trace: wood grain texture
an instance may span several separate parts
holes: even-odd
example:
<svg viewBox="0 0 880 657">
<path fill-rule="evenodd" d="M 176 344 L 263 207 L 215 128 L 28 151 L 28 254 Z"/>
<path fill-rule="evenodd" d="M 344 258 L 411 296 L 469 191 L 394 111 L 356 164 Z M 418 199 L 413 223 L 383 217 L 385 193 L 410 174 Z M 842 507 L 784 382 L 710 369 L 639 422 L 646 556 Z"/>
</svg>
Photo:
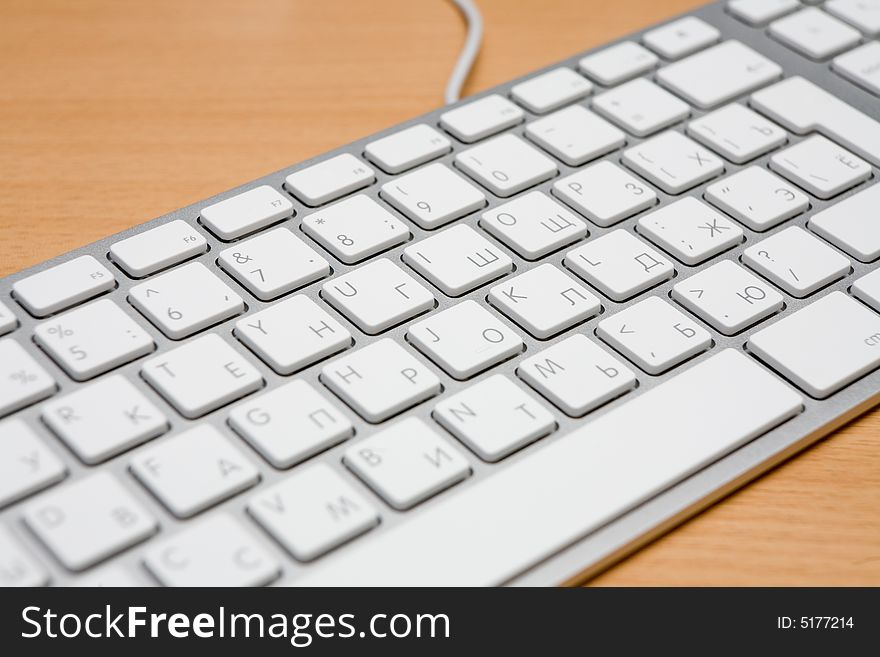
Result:
<svg viewBox="0 0 880 657">
<path fill-rule="evenodd" d="M 194 0 L 0 0 L 0 276 L 10 273 L 437 107 L 465 32 L 456 10 L 441 0 L 217 0 L 198 2 Z M 880 412 L 865 417 L 593 580 L 600 585 L 707 584 L 880 584 Z M 486 22 L 485 45 L 467 90 L 474 92 L 697 5 L 693 0 L 478 0 Z"/>
</svg>

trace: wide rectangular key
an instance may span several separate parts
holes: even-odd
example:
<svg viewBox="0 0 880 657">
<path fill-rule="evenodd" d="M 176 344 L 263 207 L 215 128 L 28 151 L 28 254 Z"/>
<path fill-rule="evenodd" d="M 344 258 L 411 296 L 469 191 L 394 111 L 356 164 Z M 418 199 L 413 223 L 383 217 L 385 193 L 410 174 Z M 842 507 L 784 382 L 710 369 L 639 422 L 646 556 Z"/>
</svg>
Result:
<svg viewBox="0 0 880 657">
<path fill-rule="evenodd" d="M 673 129 L 636 145 L 623 152 L 623 162 L 668 193 L 679 194 L 723 172 L 724 165 L 722 160 L 700 145 Z"/>
<path fill-rule="evenodd" d="M 580 105 L 573 105 L 528 124 L 525 133 L 528 138 L 570 166 L 578 166 L 618 148 L 626 142 L 626 135 L 619 129 L 600 117 Z"/>
<path fill-rule="evenodd" d="M 18 321 L 16 317 L 8 307 L 0 300 L 0 335 L 3 335 L 15 329 L 18 325 Z"/>
<path fill-rule="evenodd" d="M 656 132 L 688 117 L 690 113 L 689 106 L 668 92 L 646 79 L 638 78 L 601 94 L 593 98 L 593 109 L 632 134 L 643 137 Z"/>
<path fill-rule="evenodd" d="M 260 300 L 271 300 L 328 275 L 331 270 L 328 262 L 286 227 L 279 227 L 234 245 L 219 253 L 218 264 Z"/>
<path fill-rule="evenodd" d="M 75 571 L 81 571 L 146 539 L 157 531 L 158 525 L 154 517 L 109 472 L 99 472 L 46 492 L 25 505 L 22 512 L 24 522 L 66 568 Z"/>
<path fill-rule="evenodd" d="M 0 340 L 0 417 L 51 396 L 57 388 L 56 382 L 34 358 L 17 342 L 11 338 Z"/>
<path fill-rule="evenodd" d="M 323 395 L 303 380 L 294 380 L 237 406 L 229 413 L 229 425 L 242 436 L 265 458 L 276 468 L 288 468 L 350 437 L 355 432 L 352 423 Z"/>
<path fill-rule="evenodd" d="M 805 56 L 819 60 L 832 56 L 857 44 L 861 38 L 859 32 L 846 24 L 815 7 L 809 7 L 777 20 L 769 25 L 769 34 L 781 42 Z"/>
<path fill-rule="evenodd" d="M 226 513 L 220 513 L 211 516 L 151 546 L 144 555 L 144 565 L 163 586 L 176 587 L 218 587 L 263 586 L 277 578 L 281 571 L 278 561 L 253 537 L 253 531 Z"/>
<path fill-rule="evenodd" d="M 410 231 L 406 225 L 384 207 L 368 196 L 360 194 L 327 207 L 304 217 L 301 226 L 303 231 L 342 262 L 348 264 L 356 263 L 404 242 L 410 237 Z"/>
<path fill-rule="evenodd" d="M 451 141 L 444 135 L 431 126 L 422 123 L 406 128 L 367 144 L 364 150 L 367 158 L 388 173 L 396 174 L 425 163 L 447 153 L 451 150 Z"/>
<path fill-rule="evenodd" d="M 295 172 L 286 177 L 285 184 L 295 197 L 306 205 L 314 207 L 340 198 L 350 193 L 368 186 L 375 180 L 374 170 L 352 154 L 344 153 Z"/>
<path fill-rule="evenodd" d="M 263 380 L 257 369 L 218 335 L 208 334 L 150 359 L 143 364 L 141 374 L 155 389 L 185 417 L 192 419 L 203 415 L 262 387 Z"/>
<path fill-rule="evenodd" d="M 509 100 L 498 94 L 492 94 L 443 113 L 440 118 L 440 125 L 464 143 L 471 143 L 492 135 L 522 122 L 525 115 L 521 109 Z"/>
<path fill-rule="evenodd" d="M 297 295 L 272 305 L 259 312 L 246 316 L 236 322 L 234 335 L 278 373 L 284 375 L 291 374 L 351 346 L 352 338 L 351 333 L 321 306 L 305 295 Z"/>
<path fill-rule="evenodd" d="M 613 399 L 625 394 L 636 387 L 637 379 L 631 369 L 583 334 L 575 334 L 523 360 L 517 369 L 517 375 L 568 415 L 574 417 L 580 417 Z"/>
<path fill-rule="evenodd" d="M 387 258 L 381 258 L 336 277 L 322 286 L 322 297 L 367 334 L 374 335 L 382 332 L 433 308 L 436 301 L 432 293 L 399 266 Z"/>
<path fill-rule="evenodd" d="M 631 41 L 625 41 L 582 58 L 579 62 L 579 70 L 598 83 L 608 86 L 613 86 L 653 69 L 659 61 L 655 54 L 638 44 Z"/>
<path fill-rule="evenodd" d="M 67 475 L 67 468 L 31 427 L 19 418 L 10 418 L 0 422 L 0 508 L 19 500 L 62 480 Z M 2 559 L 0 559 L 0 573 L 2 573 Z M 3 578 L 0 574 L 0 585 Z"/>
<path fill-rule="evenodd" d="M 497 585 L 507 581 L 646 500 L 800 412 L 803 398 L 748 356 L 730 348 L 665 381 L 545 447 L 474 484 L 460 494 L 453 493 L 402 524 L 319 564 L 296 581 L 299 586 L 329 585 Z M 536 486 L 533 482 L 553 482 L 546 486 Z"/>
<path fill-rule="evenodd" d="M 770 151 L 786 142 L 787 133 L 778 126 L 751 110 L 737 103 L 733 103 L 690 122 L 686 133 L 732 162 L 743 163 Z"/>
<path fill-rule="evenodd" d="M 875 95 L 880 96 L 880 43 L 873 41 L 840 55 L 833 60 L 832 65 L 833 70 L 858 85 L 866 89 Z M 880 11 L 876 11 L 877 15 L 880 16 Z"/>
<path fill-rule="evenodd" d="M 41 412 L 42 419 L 82 461 L 88 464 L 96 464 L 164 433 L 169 427 L 166 416 L 136 386 L 123 376 L 113 374 L 85 387 L 81 387 L 66 395 L 45 404 Z"/>
<path fill-rule="evenodd" d="M 460 224 L 409 246 L 405 249 L 403 259 L 410 266 L 449 296 L 460 296 L 511 271 L 514 267 L 511 258 L 470 227 Z"/>
<path fill-rule="evenodd" d="M 183 220 L 174 220 L 117 242 L 111 245 L 109 252 L 111 259 L 133 278 L 141 278 L 205 252 L 208 248 L 207 239 Z"/>
<path fill-rule="evenodd" d="M 687 16 L 668 23 L 645 33 L 642 38 L 642 42 L 651 49 L 667 59 L 677 59 L 693 53 L 717 42 L 720 38 L 719 30 L 700 19 L 694 16 Z"/>
<path fill-rule="evenodd" d="M 411 325 L 407 332 L 407 338 L 411 342 L 455 379 L 464 380 L 521 352 L 523 348 L 522 339 L 483 307 L 472 300 L 467 300 Z"/>
<path fill-rule="evenodd" d="M 293 205 L 289 198 L 268 185 L 262 185 L 203 208 L 200 213 L 200 221 L 212 232 L 224 241 L 233 240 L 280 221 L 294 214 Z"/>
<path fill-rule="evenodd" d="M 871 262 L 880 257 L 880 224 L 877 220 L 877 208 L 880 208 L 880 184 L 875 184 L 817 213 L 810 218 L 808 227 L 813 231 L 850 255 L 864 262 Z"/>
<path fill-rule="evenodd" d="M 351 446 L 344 454 L 343 462 L 395 509 L 406 510 L 466 478 L 470 473 L 470 466 L 460 452 L 434 430 L 418 418 L 409 417 Z"/>
<path fill-rule="evenodd" d="M 752 335 L 747 346 L 749 350 L 813 397 L 825 399 L 880 365 L 880 316 L 842 292 L 835 291 Z"/>
<path fill-rule="evenodd" d="M 108 299 L 103 299 L 60 315 L 37 325 L 34 330 L 34 340 L 76 381 L 84 381 L 152 352 L 156 348 L 152 337 L 114 302 Z"/>
<path fill-rule="evenodd" d="M 545 406 L 505 376 L 498 374 L 482 380 L 460 392 L 445 398 L 435 406 L 432 417 L 485 461 L 496 462 L 527 445 L 553 432 L 557 426 L 554 417 Z"/>
<path fill-rule="evenodd" d="M 824 6 L 825 10 L 859 29 L 868 36 L 880 36 L 880 2 L 876 0 L 828 0 Z"/>
<path fill-rule="evenodd" d="M 779 65 L 736 40 L 729 40 L 706 50 L 695 54 L 659 70 L 656 77 L 662 85 L 675 92 L 691 103 L 703 109 L 712 108 L 767 84 L 781 77 L 783 71 Z"/>
<path fill-rule="evenodd" d="M 480 224 L 490 234 L 527 260 L 535 260 L 566 245 L 585 237 L 588 233 L 587 225 L 584 221 L 542 192 L 533 191 L 491 209 L 483 214 Z"/>
<path fill-rule="evenodd" d="M 676 309 L 672 305 L 656 296 L 651 296 L 599 322 L 596 331 L 597 336 L 622 353 L 648 373 L 656 375 L 671 369 L 687 359 L 711 347 L 712 339 L 708 332 Z"/>
<path fill-rule="evenodd" d="M 456 166 L 492 192 L 501 197 L 509 197 L 550 178 L 559 173 L 556 165 L 552 160 L 516 135 L 508 133 L 494 138 L 479 145 L 460 152 L 455 157 Z"/>
<path fill-rule="evenodd" d="M 593 85 L 581 76 L 570 69 L 565 67 L 561 67 L 533 77 L 512 87 L 511 95 L 514 100 L 533 112 L 539 114 L 546 113 L 575 101 L 588 95 L 592 89 Z"/>
<path fill-rule="evenodd" d="M 880 122 L 849 105 L 832 94 L 803 78 L 796 76 L 784 80 L 768 88 L 752 94 L 750 102 L 751 106 L 779 123 L 789 130 L 798 134 L 806 134 L 815 130 L 854 153 L 868 160 L 876 166 L 880 166 Z"/>
<path fill-rule="evenodd" d="M 201 262 L 193 262 L 150 279 L 131 288 L 128 296 L 130 303 L 171 339 L 182 339 L 244 311 L 245 307 L 242 299 Z"/>
<path fill-rule="evenodd" d="M 35 317 L 45 317 L 70 307 L 114 288 L 116 284 L 113 274 L 92 256 L 84 255 L 42 271 L 15 282 L 12 286 L 13 296 Z"/>
<path fill-rule="evenodd" d="M 248 504 L 248 513 L 298 561 L 310 561 L 375 527 L 379 522 L 379 515 L 370 502 L 339 474 L 326 464 L 319 463 L 298 471 L 255 495 Z"/>
<path fill-rule="evenodd" d="M 578 171 L 555 182 L 553 186 L 553 194 L 598 225 L 604 227 L 610 226 L 654 205 L 657 201 L 657 196 L 653 189 L 612 162 L 605 160 Z"/>
<path fill-rule="evenodd" d="M 190 517 L 256 484 L 260 477 L 259 472 L 243 453 L 215 428 L 207 424 L 201 424 L 146 449 L 140 450 L 130 463 L 130 471 L 178 518 Z"/>
<path fill-rule="evenodd" d="M 402 346 L 386 337 L 326 365 L 321 371 L 321 381 L 368 422 L 375 423 L 381 422 L 439 393 L 442 387 L 439 378 Z"/>
<path fill-rule="evenodd" d="M 809 198 L 796 187 L 759 166 L 750 166 L 708 186 L 705 191 L 705 198 L 714 205 L 755 231 L 763 232 L 807 210 L 810 206 Z"/>
<path fill-rule="evenodd" d="M 852 294 L 875 310 L 880 312 L 880 269 L 874 269 L 869 273 L 855 280 L 851 288 Z"/>
<path fill-rule="evenodd" d="M 407 217 L 423 228 L 433 229 L 470 213 L 486 205 L 486 197 L 478 188 L 453 171 L 446 164 L 435 163 L 401 176 L 384 184 L 381 192 L 382 198 Z"/>
<path fill-rule="evenodd" d="M 46 570 L 14 536 L 10 530 L 0 526 L 0 588 L 13 587 L 30 587 L 45 586 L 49 581 L 49 574 Z"/>
<path fill-rule="evenodd" d="M 822 199 L 828 199 L 865 180 L 871 176 L 871 168 L 869 164 L 820 135 L 814 135 L 772 156 L 769 162 L 771 168 L 796 184 Z"/>
</svg>

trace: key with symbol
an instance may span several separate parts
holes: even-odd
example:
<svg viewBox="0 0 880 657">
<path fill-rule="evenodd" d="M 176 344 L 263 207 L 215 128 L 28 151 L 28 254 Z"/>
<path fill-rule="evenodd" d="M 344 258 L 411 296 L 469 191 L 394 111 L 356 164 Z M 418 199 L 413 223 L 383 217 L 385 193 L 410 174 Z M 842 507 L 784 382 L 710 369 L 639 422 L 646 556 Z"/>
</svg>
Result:
<svg viewBox="0 0 880 657">
<path fill-rule="evenodd" d="M 679 194 L 723 172 L 724 166 L 721 159 L 695 142 L 676 131 L 670 130 L 630 148 L 624 151 L 623 156 L 624 163 L 670 194 Z"/>
<path fill-rule="evenodd" d="M 705 197 L 711 203 L 754 230 L 765 231 L 799 214 L 809 208 L 809 198 L 795 187 L 760 166 L 751 166 L 706 187 Z"/>
<path fill-rule="evenodd" d="M 772 156 L 769 163 L 770 167 L 796 184 L 809 191 L 819 198 L 828 199 L 871 177 L 871 168 L 869 164 L 821 135 L 814 135 Z"/>
<path fill-rule="evenodd" d="M 0 341 L 0 417 L 51 396 L 56 390 L 56 381 L 15 340 L 8 338 Z"/>
<path fill-rule="evenodd" d="M 67 473 L 67 468 L 31 427 L 19 418 L 11 418 L 0 422 L 0 508 L 8 505 L 64 479 Z M 0 562 L 0 586 L 3 582 L 3 564 Z"/>
</svg>

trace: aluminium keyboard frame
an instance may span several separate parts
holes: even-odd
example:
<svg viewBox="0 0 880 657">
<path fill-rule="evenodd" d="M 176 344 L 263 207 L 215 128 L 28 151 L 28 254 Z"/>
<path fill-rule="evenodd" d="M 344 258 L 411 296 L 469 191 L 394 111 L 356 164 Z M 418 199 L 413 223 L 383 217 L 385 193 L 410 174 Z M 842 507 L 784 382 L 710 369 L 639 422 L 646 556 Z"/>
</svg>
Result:
<svg viewBox="0 0 880 657">
<path fill-rule="evenodd" d="M 274 469 L 241 438 L 237 442 L 261 471 L 263 486 L 271 484 L 308 463 L 326 461 L 380 509 L 381 525 L 337 550 L 356 549 L 357 545 L 449 495 L 466 495 L 474 482 L 535 452 L 550 442 L 724 348 L 744 349 L 750 330 L 731 337 L 723 336 L 692 314 L 684 311 L 713 335 L 714 347 L 666 374 L 652 377 L 636 368 L 640 388 L 580 419 L 569 418 L 545 401 L 560 423 L 556 432 L 494 465 L 486 464 L 462 446 L 471 463 L 474 476 L 405 513 L 391 509 L 341 464 L 342 453 L 352 444 L 384 426 L 367 424 L 317 380 L 325 360 L 287 378 L 276 374 L 232 335 L 233 319 L 181 341 L 170 340 L 126 302 L 127 289 L 145 279 L 133 280 L 107 258 L 111 243 L 172 220 L 184 219 L 208 239 L 209 251 L 193 259 L 203 262 L 244 298 L 250 313 L 275 303 L 261 301 L 214 265 L 219 251 L 231 243 L 221 241 L 197 222 L 200 208 L 264 183 L 282 191 L 286 175 L 346 151 L 362 158 L 365 143 L 419 122 L 437 126 L 442 108 L 106 238 L 0 280 L 0 299 L 13 309 L 21 325 L 9 335 L 34 354 L 41 351 L 32 340 L 34 325 L 45 320 L 32 317 L 10 296 L 14 281 L 80 255 L 91 254 L 110 268 L 117 277 L 118 287 L 100 298 L 111 298 L 151 334 L 159 350 L 168 350 L 214 330 L 257 366 L 267 383 L 262 392 L 298 377 L 317 387 L 354 421 L 356 436 L 286 471 Z M 821 402 L 806 396 L 804 413 L 754 440 L 552 556 L 507 583 L 519 585 L 546 585 L 577 582 L 597 573 L 880 402 L 880 371 L 875 371 Z M 828 62 L 812 62 L 770 38 L 765 28 L 751 28 L 728 14 L 720 1 L 683 14 L 698 16 L 721 30 L 722 40 L 736 38 L 782 66 L 785 76 L 802 75 L 873 117 L 880 118 L 879 99 L 833 73 Z M 876 166 L 871 179 L 827 202 L 810 196 L 810 210 L 762 234 L 743 226 L 746 242 L 695 267 L 675 261 L 676 277 L 623 303 L 613 302 L 602 295 L 603 313 L 549 340 L 537 340 L 496 312 L 523 337 L 530 355 L 577 331 L 594 338 L 596 322 L 653 294 L 668 298 L 673 284 L 723 259 L 738 258 L 745 247 L 791 225 L 803 226 L 812 214 L 875 183 Z M 12 415 L 34 426 L 70 470 L 66 483 L 96 469 L 109 470 L 159 519 L 160 535 L 168 535 L 199 521 L 175 519 L 128 471 L 132 449 L 99 466 L 83 465 L 39 419 L 41 402 Z M 50 570 L 54 584 L 71 584 L 75 580 L 23 524 L 17 509 L 19 502 L 0 512 L 0 520 Z M 234 402 L 195 421 L 183 418 L 141 379 L 137 387 L 168 415 L 172 429 L 146 446 L 165 440 L 198 423 L 210 422 L 227 435 L 234 434 L 225 421 Z M 803 300 L 785 294 L 786 308 L 759 325 L 767 325 L 833 290 L 847 291 L 854 280 L 875 267 L 851 259 L 854 272 Z M 580 57 L 627 39 L 637 40 L 650 26 L 460 101 L 456 106 L 495 92 L 507 96 L 512 85 L 562 64 L 576 69 Z M 283 564 L 279 583 L 296 585 L 297 574 L 310 567 L 297 562 L 255 524 L 251 526 L 258 541 Z M 412 347 L 406 346 L 441 377 L 445 393 L 454 393 L 493 373 L 502 373 L 529 388 L 514 375 L 519 356 L 465 382 L 455 381 Z M 369 337 L 322 300 L 319 304 L 352 332 L 357 349 L 386 336 L 404 344 L 406 324 Z M 155 583 L 143 568 L 141 555 L 154 538 L 107 560 L 125 566 L 146 584 Z M 548 261 L 559 268 L 570 245 L 534 262 L 525 261 L 482 229 L 480 233 L 514 259 L 517 274 Z M 56 397 L 88 384 L 74 383 L 46 354 L 36 358 L 60 384 Z M 557 160 L 558 176 L 532 188 L 548 193 L 555 179 L 605 159 L 620 163 L 621 149 L 576 168 Z M 437 290 L 438 311 L 469 298 L 487 306 L 488 284 L 453 300 Z M 314 210 L 290 196 L 297 214 L 278 225 L 288 226 L 319 251 L 324 250 L 298 229 L 301 218 Z M 250 493 L 245 491 L 217 506 L 243 519 Z M 606 229 L 588 222 L 591 240 L 619 227 L 631 231 L 647 210 Z M 686 195 L 698 196 L 719 176 L 675 197 L 652 185 L 662 205 Z M 446 433 L 429 418 L 435 401 L 429 400 L 397 417 L 416 415 Z M 138 381 L 142 358 L 111 371 Z M 395 178 L 375 167 L 377 182 L 361 192 L 377 199 L 382 182 Z M 785 145 L 742 166 L 727 162 L 724 177 L 752 164 L 765 166 L 770 155 Z M 317 301 L 324 278 L 288 295 L 305 294 Z M 450 136 L 454 151 L 436 160 L 451 165 L 455 154 L 469 147 Z M 364 264 L 347 265 L 327 254 L 335 276 Z M 406 219 L 415 241 L 444 229 L 425 230 Z M 523 107 L 527 121 L 507 131 L 521 135 L 535 115 Z M 398 262 L 409 242 L 382 253 Z M 483 209 L 455 222 L 476 227 Z M 484 189 L 490 209 L 507 201 Z M 627 147 L 644 140 L 628 135 Z M 707 113 L 693 107 L 691 119 Z M 789 145 L 804 137 L 790 134 Z M 671 127 L 681 130 L 687 120 Z M 596 84 L 594 94 L 606 88 Z M 747 95 L 730 102 L 745 102 Z M 400 214 L 382 201 L 392 213 Z"/>
</svg>

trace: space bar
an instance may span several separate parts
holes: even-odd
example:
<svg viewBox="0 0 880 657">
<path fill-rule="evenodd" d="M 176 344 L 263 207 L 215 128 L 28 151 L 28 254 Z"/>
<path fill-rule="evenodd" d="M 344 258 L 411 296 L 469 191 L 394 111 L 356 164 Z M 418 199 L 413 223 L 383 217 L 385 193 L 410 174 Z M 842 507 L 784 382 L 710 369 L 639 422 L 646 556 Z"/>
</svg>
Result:
<svg viewBox="0 0 880 657">
<path fill-rule="evenodd" d="M 484 480 L 420 512 L 394 528 L 352 544 L 314 566 L 292 584 L 316 586 L 398 586 L 491 585 L 503 583 L 667 487 L 800 412 L 802 396 L 741 352 L 727 349 L 646 392 Z"/>
</svg>

